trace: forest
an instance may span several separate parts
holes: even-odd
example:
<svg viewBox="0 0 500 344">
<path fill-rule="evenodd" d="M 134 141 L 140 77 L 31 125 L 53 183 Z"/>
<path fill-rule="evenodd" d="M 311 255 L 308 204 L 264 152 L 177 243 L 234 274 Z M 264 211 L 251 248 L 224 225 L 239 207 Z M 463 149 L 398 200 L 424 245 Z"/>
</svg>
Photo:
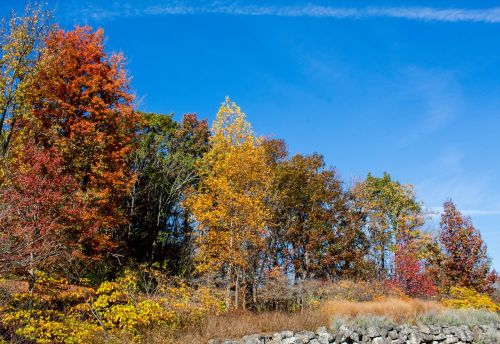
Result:
<svg viewBox="0 0 500 344">
<path fill-rule="evenodd" d="M 314 309 L 330 298 L 363 302 L 389 296 L 407 300 L 426 300 L 452 307 L 474 307 L 500 312 L 497 278 L 479 230 L 451 199 L 444 200 L 438 227 L 429 229 L 429 211 L 416 197 L 413 185 L 399 183 L 387 173 L 346 183 L 320 153 L 290 155 L 285 140 L 255 134 L 246 114 L 229 97 L 223 100 L 212 124 L 195 113 L 185 114 L 179 122 L 173 114 L 143 113 L 138 107 L 123 55 L 106 52 L 104 30 L 81 25 L 67 31 L 55 24 L 51 13 L 39 6 L 30 6 L 23 15 L 14 14 L 2 23 L 0 38 L 0 342 L 47 343 L 140 342 L 155 335 L 167 340 L 194 326 L 203 333 L 208 317 L 247 316 L 270 312 L 293 314 Z"/>
</svg>

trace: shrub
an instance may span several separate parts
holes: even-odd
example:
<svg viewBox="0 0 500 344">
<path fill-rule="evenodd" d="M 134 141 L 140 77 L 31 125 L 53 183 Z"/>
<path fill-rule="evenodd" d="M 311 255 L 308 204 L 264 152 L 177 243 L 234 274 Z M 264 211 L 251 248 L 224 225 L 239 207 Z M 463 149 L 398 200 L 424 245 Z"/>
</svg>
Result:
<svg viewBox="0 0 500 344">
<path fill-rule="evenodd" d="M 100 339 L 104 342 L 139 342 L 146 333 L 154 328 L 162 327 L 166 335 L 171 335 L 179 328 L 202 321 L 210 314 L 223 312 L 224 308 L 217 293 L 208 288 L 202 287 L 196 289 L 179 280 L 174 285 L 166 286 L 156 281 L 148 292 L 141 289 L 144 285 L 139 272 L 126 271 L 123 277 L 102 283 L 97 290 L 85 287 L 70 285 L 65 279 L 53 279 L 40 272 L 33 293 L 23 292 L 12 294 L 5 305 L 0 308 L 0 324 L 6 328 L 1 330 L 7 333 L 7 337 L 17 342 L 56 343 L 83 343 L 96 342 Z"/>
<path fill-rule="evenodd" d="M 89 342 L 93 334 L 100 330 L 99 326 L 87 321 L 86 317 L 82 317 L 77 307 L 91 296 L 93 292 L 91 288 L 71 286 L 66 280 L 51 278 L 39 271 L 33 293 L 22 291 L 12 294 L 0 315 L 0 319 L 12 340 L 23 342 L 27 340 L 39 343 L 80 343 Z"/>
<path fill-rule="evenodd" d="M 393 321 L 383 316 L 363 315 L 358 315 L 357 317 L 351 318 L 340 317 L 336 318 L 332 321 L 331 328 L 334 332 L 338 332 L 339 328 L 343 325 L 349 328 L 354 328 L 366 330 L 371 327 L 374 328 L 382 328 L 395 325 Z"/>
<path fill-rule="evenodd" d="M 156 300 L 149 299 L 140 294 L 136 277 L 132 272 L 127 271 L 124 277 L 119 278 L 114 281 L 107 281 L 101 284 L 96 293 L 96 299 L 89 307 L 89 311 L 91 311 L 106 330 L 112 333 L 118 333 L 123 330 L 128 334 L 137 336 L 147 328 L 156 325 L 165 325 L 174 329 L 178 322 L 175 312 L 168 310 L 164 307 Z"/>
<path fill-rule="evenodd" d="M 500 305 L 494 301 L 491 297 L 485 294 L 481 294 L 473 289 L 462 287 L 452 287 L 450 293 L 450 298 L 443 301 L 444 304 L 450 307 L 457 308 L 468 308 L 485 309 L 494 312 L 500 312 Z"/>
<path fill-rule="evenodd" d="M 466 324 L 470 326 L 481 325 L 487 325 L 500 322 L 500 316 L 496 313 L 484 310 L 472 309 L 458 309 L 454 310 L 447 310 L 439 312 L 433 311 L 425 313 L 418 317 L 417 322 L 424 324 L 435 325 L 433 324 L 456 326 Z"/>
<path fill-rule="evenodd" d="M 434 296 L 437 292 L 436 286 L 434 284 L 432 279 L 424 268 L 422 261 L 417 258 L 418 256 L 416 249 L 411 247 L 411 245 L 398 245 L 395 257 L 395 273 L 392 279 L 388 281 L 389 284 L 403 291 L 407 296 L 428 298 Z"/>
</svg>

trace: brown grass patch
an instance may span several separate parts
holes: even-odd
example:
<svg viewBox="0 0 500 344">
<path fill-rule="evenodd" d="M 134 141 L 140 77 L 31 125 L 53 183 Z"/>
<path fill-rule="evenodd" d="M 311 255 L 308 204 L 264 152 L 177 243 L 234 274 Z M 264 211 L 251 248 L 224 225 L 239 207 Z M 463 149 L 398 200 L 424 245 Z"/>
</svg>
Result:
<svg viewBox="0 0 500 344">
<path fill-rule="evenodd" d="M 215 338 L 240 338 L 245 335 L 257 333 L 266 333 L 287 330 L 297 331 L 300 330 L 316 330 L 318 327 L 327 325 L 328 318 L 316 311 L 311 310 L 307 310 L 302 313 L 287 313 L 277 312 L 228 314 L 220 316 L 213 316 L 209 317 L 204 325 L 196 329 L 188 329 L 181 337 L 179 342 L 183 342 L 196 344 L 207 343 L 208 339 Z"/>
<path fill-rule="evenodd" d="M 434 301 L 427 301 L 415 299 L 405 300 L 390 298 L 386 300 L 366 302 L 338 301 L 327 301 L 317 309 L 305 310 L 301 313 L 266 312 L 262 313 L 232 313 L 216 316 L 209 316 L 204 323 L 186 329 L 176 336 L 174 342 L 183 342 L 197 344 L 205 344 L 208 340 L 213 338 L 238 339 L 245 335 L 259 333 L 267 333 L 288 330 L 296 331 L 301 330 L 315 330 L 321 326 L 330 326 L 333 319 L 338 317 L 351 318 L 361 315 L 373 315 L 386 317 L 396 322 L 413 322 L 418 316 L 431 311 L 443 311 L 445 307 Z M 146 343 L 165 343 L 168 335 L 160 329 L 156 329 L 147 334 Z"/>
</svg>

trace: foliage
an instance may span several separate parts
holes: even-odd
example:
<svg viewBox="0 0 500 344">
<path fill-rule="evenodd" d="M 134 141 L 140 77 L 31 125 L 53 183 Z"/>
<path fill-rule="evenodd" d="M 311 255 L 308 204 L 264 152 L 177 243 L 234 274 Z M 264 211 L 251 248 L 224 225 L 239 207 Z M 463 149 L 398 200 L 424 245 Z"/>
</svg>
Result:
<svg viewBox="0 0 500 344">
<path fill-rule="evenodd" d="M 13 12 L 9 20 L 4 20 L 0 29 L 0 157 L 5 160 L 11 141 L 16 135 L 16 121 L 29 110 L 29 105 L 26 101 L 31 91 L 31 86 L 35 72 L 38 68 L 37 63 L 43 44 L 43 40 L 51 29 L 49 22 L 51 15 L 40 6 L 34 6 L 28 5 L 25 10 L 24 16 L 20 16 Z"/>
<path fill-rule="evenodd" d="M 397 245 L 406 242 L 420 239 L 421 235 L 419 228 L 423 222 L 421 211 L 421 206 L 417 201 L 411 185 L 403 185 L 396 181 L 392 180 L 388 173 L 384 173 L 384 177 L 374 177 L 370 173 L 364 181 L 356 183 L 351 191 L 355 201 L 355 207 L 365 215 L 366 229 L 370 240 L 372 257 L 377 265 L 378 276 L 385 276 L 391 269 L 392 265 L 391 256 L 395 251 Z"/>
<path fill-rule="evenodd" d="M 456 308 L 467 308 L 484 309 L 493 312 L 500 312 L 500 304 L 496 303 L 491 297 L 485 294 L 480 293 L 475 290 L 470 288 L 460 287 L 452 287 L 450 293 L 450 298 L 443 301 L 445 305 Z"/>
<path fill-rule="evenodd" d="M 224 279 L 224 286 L 227 290 L 226 302 L 229 308 L 230 288 L 234 286 L 234 307 L 240 307 L 239 294 L 246 295 L 247 283 L 254 284 L 252 269 L 258 265 L 259 253 L 264 247 L 264 240 L 267 235 L 266 226 L 269 215 L 265 201 L 270 184 L 270 173 L 266 161 L 265 151 L 260 138 L 255 137 L 251 128 L 240 108 L 227 98 L 220 108 L 212 128 L 209 151 L 202 157 L 198 164 L 199 174 L 203 176 L 198 189 L 193 191 L 184 202 L 198 223 L 196 268 L 199 273 L 221 274 Z"/>
<path fill-rule="evenodd" d="M 495 271 L 490 271 L 490 261 L 487 255 L 486 246 L 482 240 L 480 232 L 474 227 L 470 218 L 463 216 L 452 201 L 446 201 L 443 206 L 444 210 L 441 216 L 439 240 L 443 248 L 443 260 L 442 265 L 444 277 L 442 283 L 445 288 L 450 288 L 454 286 L 472 288 L 480 292 L 492 292 L 492 285 L 496 282 L 497 275 Z"/>
<path fill-rule="evenodd" d="M 112 235 L 117 226 L 126 222 L 121 204 L 134 180 L 127 159 L 134 147 L 133 142 L 139 122 L 139 116 L 134 110 L 132 102 L 133 98 L 128 89 L 128 81 L 122 56 L 118 55 L 108 56 L 104 51 L 102 30 L 93 31 L 88 27 L 76 27 L 73 31 L 53 30 L 45 40 L 45 46 L 40 58 L 39 67 L 34 75 L 29 97 L 30 111 L 17 121 L 16 126 L 23 131 L 17 143 L 20 151 L 27 140 L 32 140 L 46 148 L 55 148 L 62 158 L 64 172 L 72 176 L 78 182 L 78 188 L 85 196 L 86 203 L 96 209 L 94 221 L 99 224 L 100 229 Z"/>
<path fill-rule="evenodd" d="M 392 286 L 402 289 L 407 296 L 416 297 L 427 297 L 434 296 L 437 292 L 436 287 L 431 277 L 427 272 L 422 262 L 418 258 L 418 254 L 415 248 L 408 244 L 399 244 L 395 256 L 395 275 L 389 282 Z"/>
<path fill-rule="evenodd" d="M 196 185 L 199 178 L 194 165 L 208 147 L 208 125 L 206 121 L 197 119 L 196 115 L 188 114 L 183 117 L 182 123 L 175 122 L 170 115 L 142 114 L 143 124 L 138 136 L 138 146 L 131 157 L 132 170 L 138 175 L 127 202 L 130 222 L 127 239 L 130 254 L 140 262 L 147 261 L 164 265 L 174 274 L 188 274 L 191 270 L 192 240 L 192 226 L 188 219 L 188 214 L 181 204 L 185 197 L 185 190 Z"/>
<path fill-rule="evenodd" d="M 361 274 L 366 264 L 364 257 L 367 244 L 365 235 L 357 229 L 359 218 L 350 208 L 348 198 L 334 169 L 326 167 L 322 156 L 315 154 L 308 156 L 298 154 L 288 159 L 283 154 L 279 161 L 273 162 L 273 186 L 271 202 L 272 216 L 269 247 L 273 256 L 269 257 L 270 264 L 282 262 L 291 267 L 296 280 L 305 279 L 312 277 L 320 278 L 351 277 Z M 268 155 L 272 156 L 273 152 L 269 150 Z"/>
<path fill-rule="evenodd" d="M 96 291 L 96 298 L 91 304 L 90 309 L 95 312 L 97 318 L 105 329 L 113 332 L 118 330 L 122 330 L 133 335 L 139 335 L 140 331 L 155 324 L 160 324 L 175 328 L 177 320 L 173 311 L 168 310 L 155 300 L 140 297 L 136 278 L 133 273 L 127 272 L 124 277 L 120 277 L 114 281 L 104 281 Z"/>
<path fill-rule="evenodd" d="M 96 340 L 96 336 L 102 336 L 108 339 L 126 337 L 139 342 L 147 329 L 160 326 L 168 329 L 172 332 L 180 327 L 203 321 L 208 314 L 217 314 L 224 311 L 223 304 L 217 294 L 205 287 L 194 289 L 182 282 L 169 286 L 157 284 L 154 295 L 142 291 L 138 273 L 127 271 L 124 276 L 101 284 L 97 290 L 71 285 L 64 279 L 51 278 L 41 272 L 37 273 L 37 281 L 33 293 L 25 292 L 14 294 L 6 307 L 0 310 L 0 320 L 9 330 L 15 338 L 32 340 L 38 343 L 86 343 Z"/>
<path fill-rule="evenodd" d="M 80 26 L 68 31 L 49 25 L 50 14 L 38 6 L 27 7 L 25 16 L 14 15 L 0 28 L 0 271 L 3 281 L 0 290 L 0 335 L 13 342 L 68 343 L 148 341 L 147 336 L 160 328 L 169 339 L 176 332 L 190 328 L 207 329 L 212 316 L 234 310 L 305 312 L 309 326 L 325 320 L 324 312 L 353 316 L 361 311 L 398 318 L 445 306 L 408 298 L 452 293 L 445 303 L 450 306 L 485 308 L 498 312 L 498 305 L 486 295 L 492 292 L 497 273 L 491 270 L 486 246 L 469 218 L 463 216 L 451 201 L 445 202 L 438 239 L 432 240 L 422 230 L 425 218 L 412 186 L 399 183 L 386 172 L 381 178 L 370 175 L 348 189 L 334 167 L 328 166 L 320 153 L 289 155 L 285 141 L 256 136 L 245 114 L 228 98 L 222 103 L 212 126 L 190 113 L 177 122 L 172 115 L 140 113 L 136 110 L 122 54 L 106 54 L 103 31 Z M 280 312 L 282 324 L 302 324 L 304 320 Z"/>
<path fill-rule="evenodd" d="M 97 228 L 90 220 L 92 212 L 85 204 L 80 194 L 74 192 L 78 185 L 72 176 L 64 174 L 61 156 L 55 149 L 43 149 L 31 143 L 26 144 L 22 156 L 16 159 L 15 169 L 10 179 L 10 185 L 0 190 L 0 263 L 5 272 L 15 272 L 30 276 L 30 290 L 35 282 L 36 270 L 43 269 L 61 270 L 61 263 L 69 267 L 71 261 L 86 258 L 87 248 L 97 248 L 102 237 L 97 232 Z"/>
<path fill-rule="evenodd" d="M 93 292 L 90 288 L 70 286 L 65 279 L 58 279 L 52 278 L 41 272 L 37 272 L 37 279 L 33 292 L 21 292 L 13 295 L 9 304 L 0 314 L 2 323 L 10 330 L 13 339 L 20 340 L 28 340 L 40 343 L 82 343 L 89 342 L 95 332 L 100 331 L 100 327 L 92 322 L 88 322 L 82 315 L 80 311 L 81 306 Z"/>
</svg>

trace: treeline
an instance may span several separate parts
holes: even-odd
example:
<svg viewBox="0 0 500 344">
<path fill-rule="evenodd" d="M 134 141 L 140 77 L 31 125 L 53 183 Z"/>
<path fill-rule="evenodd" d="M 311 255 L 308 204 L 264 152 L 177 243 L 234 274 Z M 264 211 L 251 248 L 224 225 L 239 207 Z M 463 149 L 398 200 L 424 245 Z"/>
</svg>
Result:
<svg viewBox="0 0 500 344">
<path fill-rule="evenodd" d="M 36 286 L 37 271 L 67 278 L 77 285 L 83 278 L 96 284 L 116 276 L 126 267 L 145 265 L 168 274 L 224 290 L 226 308 L 255 308 L 260 293 L 272 276 L 284 276 L 290 284 L 299 287 L 310 279 L 336 281 L 344 279 L 385 281 L 412 296 L 426 297 L 447 292 L 453 286 L 467 287 L 489 294 L 496 279 L 479 232 L 451 201 L 445 201 L 439 229 L 424 231 L 426 214 L 410 185 L 403 185 L 386 173 L 382 177 L 371 176 L 347 186 L 319 154 L 289 156 L 285 141 L 256 136 L 240 107 L 227 99 L 223 102 L 213 124 L 187 113 L 179 123 L 170 115 L 143 113 L 137 110 L 122 55 L 106 53 L 103 43 L 103 31 L 80 26 L 68 31 L 51 24 L 50 15 L 36 6 L 21 17 L 15 15 L 2 27 L 0 47 L 0 155 L 0 273 L 10 278 L 22 277 L 28 279 L 30 291 Z"/>
</svg>

